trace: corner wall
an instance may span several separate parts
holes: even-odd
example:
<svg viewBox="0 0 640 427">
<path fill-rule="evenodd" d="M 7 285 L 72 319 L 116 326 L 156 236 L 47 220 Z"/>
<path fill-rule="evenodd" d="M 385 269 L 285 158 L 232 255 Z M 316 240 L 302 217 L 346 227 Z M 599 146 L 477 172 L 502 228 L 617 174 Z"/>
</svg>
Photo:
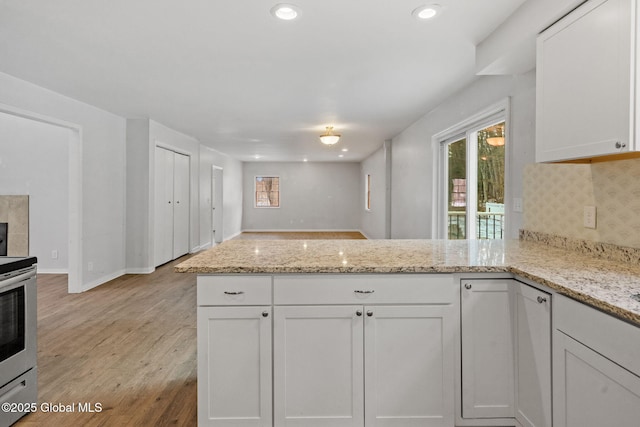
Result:
<svg viewBox="0 0 640 427">
<path fill-rule="evenodd" d="M 522 197 L 522 174 L 525 164 L 534 162 L 535 78 L 535 70 L 525 74 L 516 76 L 481 76 L 468 86 L 425 115 L 393 139 L 392 174 L 392 193 L 391 226 L 392 238 L 412 238 L 425 239 L 432 238 L 433 199 L 434 179 L 434 154 L 431 140 L 432 136 L 449 128 L 507 97 L 511 97 L 511 141 L 507 169 L 505 199 L 508 218 L 506 234 L 506 238 L 518 238 L 518 231 L 522 225 L 522 214 L 510 210 L 513 197 Z"/>
</svg>

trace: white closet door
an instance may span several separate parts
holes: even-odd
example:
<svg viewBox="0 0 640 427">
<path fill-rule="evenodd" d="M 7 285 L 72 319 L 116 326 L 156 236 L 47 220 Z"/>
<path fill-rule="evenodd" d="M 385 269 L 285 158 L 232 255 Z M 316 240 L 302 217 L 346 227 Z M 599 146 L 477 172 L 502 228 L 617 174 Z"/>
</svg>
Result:
<svg viewBox="0 0 640 427">
<path fill-rule="evenodd" d="M 173 237 L 172 260 L 189 253 L 189 229 L 190 173 L 190 160 L 189 156 L 176 153 L 172 153 L 174 156 L 173 181 L 173 197 L 174 201 L 173 212 Z"/>
<path fill-rule="evenodd" d="M 155 192 L 154 259 L 156 266 L 163 264 L 173 259 L 173 191 L 173 185 L 174 153 L 168 150 L 156 146 L 155 165 Z"/>
</svg>

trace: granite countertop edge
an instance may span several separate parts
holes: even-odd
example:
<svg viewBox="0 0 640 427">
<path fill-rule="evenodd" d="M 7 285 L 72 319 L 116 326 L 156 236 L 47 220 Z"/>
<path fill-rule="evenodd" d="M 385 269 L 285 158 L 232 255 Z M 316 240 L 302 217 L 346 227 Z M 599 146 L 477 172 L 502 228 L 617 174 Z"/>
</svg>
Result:
<svg viewBox="0 0 640 427">
<path fill-rule="evenodd" d="M 527 279 L 640 327 L 640 301 L 632 300 L 631 295 L 640 293 L 640 264 L 602 259 L 588 254 L 550 246 L 537 242 L 507 241 L 501 243 L 424 240 L 374 241 L 305 241 L 305 252 L 296 249 L 300 243 L 295 241 L 246 241 L 229 241 L 205 251 L 176 266 L 175 271 L 181 273 L 212 274 L 401 274 L 422 273 L 507 273 Z M 333 250 L 339 247 L 344 249 L 345 256 L 340 250 L 340 256 L 348 260 L 344 266 Z M 386 262 L 373 262 L 369 259 L 378 260 L 390 254 L 398 257 Z"/>
</svg>

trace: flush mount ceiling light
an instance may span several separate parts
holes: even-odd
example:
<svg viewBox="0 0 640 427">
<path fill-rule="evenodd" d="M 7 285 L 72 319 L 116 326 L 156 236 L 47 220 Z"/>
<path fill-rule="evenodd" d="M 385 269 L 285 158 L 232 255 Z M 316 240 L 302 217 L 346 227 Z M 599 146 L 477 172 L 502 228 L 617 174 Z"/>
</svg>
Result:
<svg viewBox="0 0 640 427">
<path fill-rule="evenodd" d="M 333 127 L 331 126 L 327 126 L 324 134 L 320 135 L 320 139 L 323 144 L 328 145 L 332 145 L 336 144 L 339 140 L 341 136 L 340 134 L 335 134 L 333 131 Z"/>
<path fill-rule="evenodd" d="M 273 7 L 272 7 L 270 11 L 273 16 L 279 19 L 283 20 L 287 20 L 287 21 L 296 19 L 300 14 L 300 10 L 297 6 L 290 4 L 280 3 L 282 4 L 277 4 Z"/>
<path fill-rule="evenodd" d="M 441 7 L 439 4 L 432 4 L 430 5 L 424 5 L 417 8 L 413 10 L 412 15 L 417 19 L 421 21 L 424 20 L 428 20 L 434 18 L 438 14 Z"/>
<path fill-rule="evenodd" d="M 487 133 L 486 140 L 487 144 L 496 147 L 505 145 L 504 125 L 496 125 L 496 126 L 489 128 Z"/>
</svg>

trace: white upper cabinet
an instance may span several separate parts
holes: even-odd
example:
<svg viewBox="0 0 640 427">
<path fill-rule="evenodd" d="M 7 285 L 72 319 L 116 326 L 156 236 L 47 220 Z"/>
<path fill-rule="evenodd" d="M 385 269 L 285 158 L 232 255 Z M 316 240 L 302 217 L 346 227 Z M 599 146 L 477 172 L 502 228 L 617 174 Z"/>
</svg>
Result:
<svg viewBox="0 0 640 427">
<path fill-rule="evenodd" d="M 635 124 L 637 120 L 635 91 L 637 70 L 636 49 L 637 6 L 634 0 L 590 0 L 585 3 L 540 34 L 537 41 L 536 126 L 536 162 L 550 162 L 589 158 L 637 151 Z"/>
</svg>

